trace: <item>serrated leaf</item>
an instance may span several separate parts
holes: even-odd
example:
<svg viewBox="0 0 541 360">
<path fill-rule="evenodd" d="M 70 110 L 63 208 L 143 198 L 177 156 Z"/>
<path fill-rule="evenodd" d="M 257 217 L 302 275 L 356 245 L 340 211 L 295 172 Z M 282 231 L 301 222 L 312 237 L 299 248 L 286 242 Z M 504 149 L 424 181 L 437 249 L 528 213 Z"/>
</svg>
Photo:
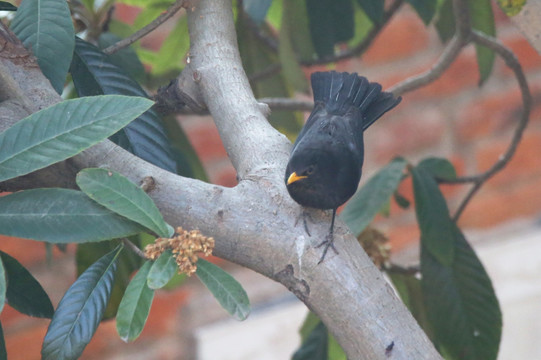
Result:
<svg viewBox="0 0 541 360">
<path fill-rule="evenodd" d="M 178 271 L 178 267 L 175 259 L 171 250 L 166 250 L 153 262 L 148 274 L 147 281 L 148 287 L 155 290 L 164 287 L 173 277 Z"/>
<path fill-rule="evenodd" d="M 41 352 L 43 360 L 60 360 L 77 359 L 93 336 L 101 320 L 110 296 L 114 280 L 116 268 L 116 261 L 123 247 L 119 245 L 115 250 L 104 256 L 86 270 L 68 289 L 61 300 L 52 319 L 44 339 Z"/>
<path fill-rule="evenodd" d="M 134 271 L 140 268 L 143 259 L 137 255 L 132 251 L 122 251 L 117 259 L 117 268 L 114 282 L 108 304 L 103 315 L 103 319 L 110 319 L 115 317 L 117 313 L 118 307 L 128 284 Z M 102 241 L 98 243 L 91 243 L 77 244 L 76 257 L 77 276 L 80 276 L 82 273 L 103 256 L 117 247 L 121 241 L 117 239 L 112 240 Z M 129 238 L 135 245 L 139 245 L 138 235 Z"/>
<path fill-rule="evenodd" d="M 448 180 L 456 178 L 456 171 L 453 164 L 449 160 L 442 158 L 431 157 L 422 160 L 417 166 L 417 167 L 421 168 L 432 175 L 434 177 L 440 179 L 446 179 Z"/>
<path fill-rule="evenodd" d="M 521 11 L 523 7 L 526 3 L 526 0 L 497 0 L 497 2 L 499 6 L 503 11 L 506 15 L 511 17 L 517 15 Z"/>
<path fill-rule="evenodd" d="M 450 217 L 445 199 L 441 193 L 437 184 L 432 175 L 422 168 L 416 167 L 411 170 L 413 180 L 413 184 L 415 203 L 415 207 L 417 218 L 421 232 L 421 242 L 432 255 L 436 257 L 441 264 L 448 266 L 452 264 L 454 257 L 454 240 L 455 236 L 454 232 L 456 227 Z"/>
<path fill-rule="evenodd" d="M 73 53 L 75 34 L 68 4 L 65 0 L 50 0 L 46 1 L 34 0 L 25 0 L 21 3 L 11 24 L 11 29 L 22 42 L 26 48 L 31 50 L 37 59 L 41 70 L 51 83 L 56 91 L 60 94 L 64 85 Z"/>
<path fill-rule="evenodd" d="M 152 231 L 160 237 L 168 237 L 169 233 L 167 225 L 158 209 L 152 200 L 142 189 L 120 174 L 111 170 L 99 168 L 85 169 L 77 174 L 76 180 L 77 184 L 84 193 L 99 204 L 112 211 L 141 225 Z"/>
<path fill-rule="evenodd" d="M 328 334 L 327 329 L 323 323 L 320 321 L 313 329 L 310 334 L 302 344 L 300 348 L 295 352 L 292 358 L 294 360 L 328 360 Z"/>
<path fill-rule="evenodd" d="M 35 189 L 14 193 L 0 198 L 0 234 L 56 243 L 87 242 L 105 240 L 129 236 L 145 230 L 135 223 L 114 213 L 99 205 L 89 198 L 82 192 L 68 189 L 48 188 L 50 189 Z"/>
<path fill-rule="evenodd" d="M 17 7 L 12 4 L 8 2 L 2 1 L 0 1 L 0 11 L 17 11 Z"/>
<path fill-rule="evenodd" d="M 430 23 L 436 12 L 438 0 L 406 0 L 415 10 L 426 26 Z"/>
<path fill-rule="evenodd" d="M 494 16 L 490 0 L 467 0 L 470 12 L 471 24 L 473 28 L 490 36 L 495 36 L 496 32 Z M 480 76 L 479 85 L 482 85 L 490 75 L 492 71 L 495 59 L 495 52 L 484 46 L 476 45 L 476 53 Z"/>
<path fill-rule="evenodd" d="M 456 239 L 455 243 L 456 253 L 452 266 L 443 266 L 423 245 L 421 251 L 422 286 L 429 318 L 434 330 L 436 339 L 442 349 L 447 354 L 453 359 L 474 360 L 478 359 L 493 360 L 497 358 L 502 328 L 502 317 L 498 302 L 490 279 L 475 253 L 459 229 L 455 229 Z"/>
<path fill-rule="evenodd" d="M 53 306 L 47 294 L 36 279 L 32 276 L 30 272 L 20 264 L 17 260 L 6 253 L 0 251 L 0 257 L 4 267 L 7 284 L 6 293 L 6 300 L 9 305 L 21 313 L 31 316 L 43 318 L 52 318 L 54 311 Z"/>
<path fill-rule="evenodd" d="M 116 94 L 145 97 L 147 96 L 143 89 L 120 68 L 113 64 L 104 53 L 91 44 L 77 38 L 73 60 L 70 69 L 78 95 L 82 97 L 100 94 Z M 167 135 L 164 130 L 159 115 L 151 108 L 130 124 L 114 135 L 111 140 L 141 158 L 166 170 L 176 173 L 176 165 L 172 155 Z"/>
<path fill-rule="evenodd" d="M 291 10 L 293 10 L 296 3 L 291 0 L 284 0 L 284 9 L 282 22 L 279 35 L 279 50 L 278 48 L 280 62 L 288 83 L 292 85 L 294 89 L 300 92 L 307 93 L 308 91 L 308 83 L 300 65 L 297 59 L 290 36 L 293 32 L 294 23 L 298 20 L 292 18 L 293 14 Z"/>
<path fill-rule="evenodd" d="M 250 306 L 248 297 L 245 291 L 239 283 L 230 275 L 219 267 L 203 259 L 197 260 L 197 269 L 196 274 L 201 281 L 213 295 L 223 308 L 232 316 L 239 320 L 243 320 L 247 318 L 250 312 Z"/>
<path fill-rule="evenodd" d="M 389 200 L 397 188 L 402 178 L 404 169 L 407 163 L 403 158 L 397 158 L 392 161 L 369 180 L 353 197 L 348 203 L 340 215 L 341 219 L 346 222 L 351 231 L 357 236 L 362 232 Z"/>
<path fill-rule="evenodd" d="M 150 107 L 154 102 L 143 98 L 113 95 L 67 100 L 35 113 L 17 123 L 0 134 L 0 182 L 32 172 L 73 156 L 105 139 L 123 127 Z"/>
<path fill-rule="evenodd" d="M 365 13 L 374 24 L 378 24 L 382 22 L 383 18 L 384 10 L 384 0 L 356 0 Z"/>
<path fill-rule="evenodd" d="M 154 295 L 154 291 L 147 286 L 147 280 L 148 274 L 153 263 L 147 260 L 133 278 L 126 289 L 118 310 L 116 321 L 116 325 L 117 331 L 122 340 L 126 342 L 133 341 L 139 336 L 143 329 L 149 314 Z"/>
</svg>

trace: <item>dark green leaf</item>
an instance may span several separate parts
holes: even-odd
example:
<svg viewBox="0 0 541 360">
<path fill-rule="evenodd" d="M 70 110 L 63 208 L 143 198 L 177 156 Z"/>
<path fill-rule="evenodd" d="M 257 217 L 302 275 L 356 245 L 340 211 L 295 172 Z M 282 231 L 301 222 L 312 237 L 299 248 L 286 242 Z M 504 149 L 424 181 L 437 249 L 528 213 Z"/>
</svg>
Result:
<svg viewBox="0 0 541 360">
<path fill-rule="evenodd" d="M 435 14 L 437 7 L 438 0 L 406 0 L 415 10 L 426 25 L 430 23 Z"/>
<path fill-rule="evenodd" d="M 139 336 L 143 329 L 149 314 L 155 292 L 147 286 L 147 280 L 148 274 L 153 262 L 147 261 L 142 266 L 129 284 L 125 292 L 119 307 L 116 320 L 117 331 L 122 340 L 127 342 L 135 340 Z"/>
<path fill-rule="evenodd" d="M 197 260 L 197 269 L 196 274 L 201 281 L 208 289 L 227 312 L 238 320 L 242 320 L 246 319 L 250 312 L 250 306 L 248 297 L 245 291 L 239 283 L 230 275 L 219 267 L 203 259 Z"/>
<path fill-rule="evenodd" d="M 21 265 L 16 259 L 5 253 L 0 251 L 0 256 L 5 270 L 7 283 L 6 298 L 9 305 L 21 313 L 31 316 L 43 318 L 52 318 L 54 311 L 53 306 L 47 294 L 36 279 L 32 276 L 30 272 Z"/>
<path fill-rule="evenodd" d="M 456 252 L 452 266 L 443 266 L 423 244 L 421 251 L 422 286 L 429 318 L 433 327 L 437 341 L 446 354 L 450 354 L 452 359 L 471 360 L 481 359 L 486 360 L 493 360 L 497 358 L 502 328 L 502 317 L 498 302 L 490 279 L 475 253 L 459 229 L 455 229 L 456 239 L 455 244 Z"/>
<path fill-rule="evenodd" d="M 11 24 L 11 29 L 23 43 L 26 48 L 31 50 L 36 58 L 43 73 L 50 81 L 59 95 L 62 91 L 73 53 L 75 34 L 68 4 L 65 0 L 50 0 L 46 1 L 34 0 L 25 0 L 21 3 Z"/>
<path fill-rule="evenodd" d="M 317 325 L 319 325 L 321 321 L 318 316 L 311 311 L 309 311 L 299 331 L 301 338 L 301 343 L 304 343 L 308 338 Z"/>
<path fill-rule="evenodd" d="M 328 360 L 328 333 L 326 328 L 324 324 L 320 321 L 311 332 L 307 339 L 303 342 L 301 346 L 294 354 L 292 360 Z"/>
<path fill-rule="evenodd" d="M 445 199 L 441 193 L 437 184 L 432 175 L 422 168 L 416 167 L 411 170 L 413 181 L 413 186 L 417 219 L 421 232 L 421 242 L 438 260 L 442 264 L 448 266 L 452 264 L 454 256 L 454 250 L 455 226 L 450 217 Z"/>
<path fill-rule="evenodd" d="M 145 70 L 135 51 L 130 47 L 126 47 L 110 55 L 109 56 L 109 60 L 115 65 L 123 69 L 134 79 L 140 82 L 145 79 Z M 103 49 L 121 40 L 122 38 L 110 32 L 102 32 L 98 40 L 99 49 Z"/>
<path fill-rule="evenodd" d="M 394 198 L 396 202 L 401 208 L 406 209 L 411 205 L 411 202 L 397 191 L 395 191 L 394 194 Z"/>
<path fill-rule="evenodd" d="M 495 36 L 496 32 L 494 17 L 490 0 L 468 0 L 471 22 L 473 28 L 490 36 Z M 495 53 L 490 49 L 480 45 L 476 45 L 477 62 L 478 62 L 480 76 L 479 85 L 482 85 L 486 79 L 490 76 L 493 68 L 495 57 Z"/>
<path fill-rule="evenodd" d="M 86 270 L 70 287 L 62 298 L 52 319 L 44 339 L 41 352 L 43 360 L 60 360 L 77 359 L 93 336 L 101 320 L 110 296 L 114 280 L 116 267 L 116 261 L 122 249 L 121 245 L 114 250 L 100 259 Z"/>
<path fill-rule="evenodd" d="M 383 20 L 384 8 L 384 0 L 357 0 L 360 6 L 373 23 L 378 24 Z"/>
<path fill-rule="evenodd" d="M 353 37 L 354 33 L 354 14 L 351 0 L 307 0 L 307 10 L 309 21 L 312 42 L 317 53 L 320 58 L 328 57 L 334 55 L 334 48 L 335 44 L 346 41 Z"/>
<path fill-rule="evenodd" d="M 122 251 L 117 259 L 117 269 L 114 282 L 109 301 L 103 315 L 103 319 L 110 319 L 116 316 L 118 307 L 128 284 L 134 271 L 140 268 L 142 262 L 141 258 L 131 251 Z M 77 275 L 80 276 L 90 266 L 103 256 L 113 250 L 120 244 L 120 240 L 108 240 L 97 243 L 86 243 L 77 245 L 76 255 Z M 135 245 L 139 245 L 138 235 L 129 238 Z"/>
<path fill-rule="evenodd" d="M 27 174 L 73 156 L 105 139 L 126 125 L 151 106 L 154 102 L 143 98 L 111 95 L 84 98 L 63 101 L 43 110 L 39 111 L 20 121 L 0 134 L 0 182 L 8 179 Z"/>
<path fill-rule="evenodd" d="M 7 360 L 7 351 L 2 326 L 0 323 L 0 360 Z"/>
<path fill-rule="evenodd" d="M 281 27 L 285 24 L 288 29 L 288 37 L 291 41 L 292 47 L 295 52 L 301 60 L 312 60 L 315 54 L 315 50 L 311 41 L 306 4 L 306 0 L 285 0 L 282 13 L 283 21 L 279 31 L 282 31 Z"/>
<path fill-rule="evenodd" d="M 78 95 L 82 97 L 100 94 L 120 94 L 124 95 L 146 97 L 144 90 L 121 69 L 113 64 L 106 55 L 93 45 L 77 38 L 73 60 L 70 69 Z M 140 116 L 133 122 L 111 137 L 113 141 L 139 157 L 166 170 L 176 173 L 176 165 L 172 155 L 170 145 L 159 116 L 154 110 L 150 109 Z"/>
<path fill-rule="evenodd" d="M 431 157 L 423 160 L 416 167 L 421 168 L 432 175 L 434 177 L 438 179 L 446 179 L 448 180 L 456 178 L 456 171 L 453 165 L 449 160 L 442 158 Z"/>
<path fill-rule="evenodd" d="M 2 1 L 0 1 L 0 11 L 17 11 L 17 7 L 12 4 L 8 2 Z"/>
<path fill-rule="evenodd" d="M 153 262 L 148 275 L 147 282 L 148 287 L 155 290 L 161 288 L 167 284 L 174 276 L 178 269 L 175 259 L 171 250 L 166 250 L 168 251 L 163 252 L 157 260 Z"/>
<path fill-rule="evenodd" d="M 441 41 L 444 43 L 451 39 L 455 32 L 455 21 L 453 9 L 452 0 L 443 0 L 443 2 L 439 8 L 438 13 L 438 17 L 435 23 L 436 28 Z"/>
<path fill-rule="evenodd" d="M 0 234 L 56 243 L 85 242 L 98 241 L 123 237 L 135 234 L 144 230 L 141 226 L 110 211 L 94 202 L 83 193 L 75 190 L 50 188 L 27 190 L 0 197 Z"/>
<path fill-rule="evenodd" d="M 91 169 L 84 169 L 77 174 L 76 181 L 81 190 L 87 194 L 92 199 L 101 205 L 110 210 L 143 226 L 152 231 L 160 237 L 168 237 L 169 231 L 165 222 L 160 212 L 152 200 L 142 189 L 120 174 L 106 169 L 95 168 Z"/>
<path fill-rule="evenodd" d="M 389 202 L 390 198 L 396 190 L 402 178 L 406 162 L 404 159 L 398 158 L 392 161 L 369 180 L 353 197 L 348 203 L 340 215 L 341 219 L 346 222 L 351 231 L 357 236 L 362 232 L 384 206 Z"/>
<path fill-rule="evenodd" d="M 243 4 L 243 9 L 250 17 L 254 22 L 258 24 L 263 21 L 272 2 L 272 0 L 244 0 L 242 4 Z"/>
</svg>

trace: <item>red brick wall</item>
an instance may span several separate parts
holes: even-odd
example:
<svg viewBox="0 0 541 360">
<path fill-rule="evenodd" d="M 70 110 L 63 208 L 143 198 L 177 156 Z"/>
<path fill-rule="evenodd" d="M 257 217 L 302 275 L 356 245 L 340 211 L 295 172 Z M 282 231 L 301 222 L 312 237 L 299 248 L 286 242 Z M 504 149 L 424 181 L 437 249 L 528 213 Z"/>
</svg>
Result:
<svg viewBox="0 0 541 360">
<path fill-rule="evenodd" d="M 477 87 L 478 78 L 474 48 L 469 46 L 440 79 L 426 87 L 405 95 L 402 104 L 370 128 L 366 134 L 366 166 L 363 181 L 367 180 L 372 172 L 389 161 L 396 155 L 401 155 L 414 162 L 426 156 L 442 156 L 450 158 L 457 167 L 459 174 L 473 174 L 487 169 L 505 150 L 513 133 L 521 103 L 515 79 L 499 58 L 496 62 L 494 73 L 482 88 Z M 541 82 L 541 58 L 503 16 L 498 14 L 499 38 L 514 50 L 527 72 L 535 103 L 530 124 L 514 158 L 505 169 L 486 184 L 469 205 L 459 222 L 463 228 L 486 228 L 518 218 L 535 218 L 541 215 L 541 120 L 541 109 L 539 105 Z M 433 28 L 427 31 L 417 16 L 406 6 L 376 40 L 373 46 L 361 60 L 355 59 L 338 64 L 337 70 L 356 71 L 388 87 L 406 78 L 429 68 L 441 53 L 442 47 Z M 157 291 L 148 323 L 140 339 L 132 344 L 123 344 L 116 334 L 114 322 L 103 322 L 91 343 L 84 352 L 83 359 L 110 359 L 119 354 L 131 354 L 148 359 L 172 359 L 185 358 L 185 329 L 180 312 L 190 293 L 189 288 L 170 292 Z M 64 292 L 74 279 L 73 246 L 64 255 L 55 250 L 52 266 L 46 266 L 44 245 L 31 241 L 0 237 L 0 248 L 18 259 L 40 280 L 56 305 Z M 217 132 L 210 118 L 182 117 L 180 121 L 207 169 L 211 182 L 233 187 L 236 182 L 235 172 L 227 158 Z M 39 359 L 39 350 L 49 321 L 29 318 L 6 306 L 0 317 L 5 333 L 10 360 L 26 360 Z M 419 235 L 412 210 L 403 210 L 393 205 L 390 219 L 378 219 L 380 227 L 386 231 L 396 251 L 417 240 Z M 443 186 L 453 212 L 466 190 L 464 186 Z M 412 200 L 411 182 L 406 181 L 400 189 L 403 194 Z"/>
</svg>

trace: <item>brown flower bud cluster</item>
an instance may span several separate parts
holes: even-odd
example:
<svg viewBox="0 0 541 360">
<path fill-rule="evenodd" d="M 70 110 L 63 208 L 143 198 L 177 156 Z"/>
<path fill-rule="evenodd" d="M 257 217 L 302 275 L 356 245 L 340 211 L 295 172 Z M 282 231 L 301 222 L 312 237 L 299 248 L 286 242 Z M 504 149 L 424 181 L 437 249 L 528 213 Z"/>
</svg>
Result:
<svg viewBox="0 0 541 360">
<path fill-rule="evenodd" d="M 360 234 L 358 239 L 367 254 L 378 268 L 381 268 L 389 262 L 390 254 L 390 247 L 388 243 L 388 238 L 382 233 L 374 228 L 369 226 Z"/>
<path fill-rule="evenodd" d="M 145 247 L 145 255 L 148 259 L 155 260 L 167 249 L 171 249 L 174 255 L 180 273 L 185 273 L 189 276 L 196 272 L 197 267 L 196 265 L 199 255 L 209 256 L 214 248 L 215 242 L 213 238 L 202 235 L 199 230 L 194 230 L 188 231 L 178 226 L 173 238 L 157 238 L 153 244 L 150 244 Z"/>
</svg>

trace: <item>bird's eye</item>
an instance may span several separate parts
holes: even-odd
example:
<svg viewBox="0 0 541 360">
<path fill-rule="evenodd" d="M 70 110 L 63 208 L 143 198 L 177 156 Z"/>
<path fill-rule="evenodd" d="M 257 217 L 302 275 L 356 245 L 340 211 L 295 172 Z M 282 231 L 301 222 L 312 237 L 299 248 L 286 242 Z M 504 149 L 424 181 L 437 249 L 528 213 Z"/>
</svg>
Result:
<svg viewBox="0 0 541 360">
<path fill-rule="evenodd" d="M 314 165 L 310 165 L 305 171 L 306 176 L 307 175 L 310 175 L 314 173 L 315 169 L 315 166 Z"/>
</svg>

